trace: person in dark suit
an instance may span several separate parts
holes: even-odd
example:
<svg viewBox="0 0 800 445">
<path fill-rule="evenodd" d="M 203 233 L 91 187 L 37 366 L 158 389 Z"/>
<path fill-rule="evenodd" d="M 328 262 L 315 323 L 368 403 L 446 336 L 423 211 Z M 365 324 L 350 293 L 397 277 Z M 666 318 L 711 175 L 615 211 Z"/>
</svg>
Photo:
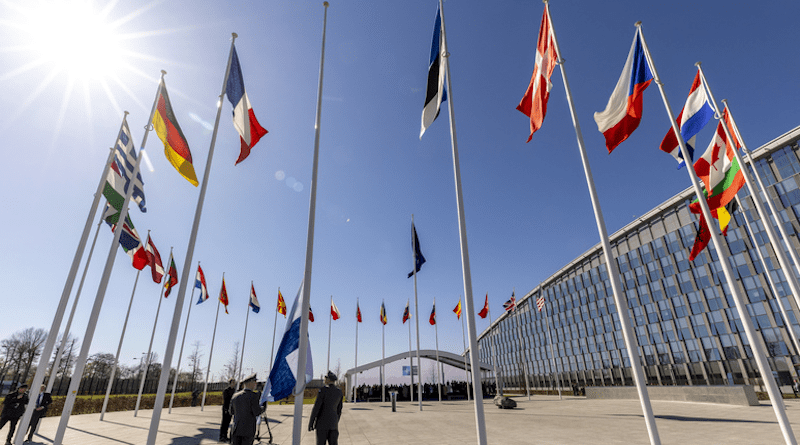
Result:
<svg viewBox="0 0 800 445">
<path fill-rule="evenodd" d="M 338 423 L 341 416 L 343 404 L 343 393 L 335 384 L 338 376 L 329 371 L 324 380 L 325 385 L 318 394 L 311 413 L 308 427 L 309 431 L 316 430 L 317 441 L 317 445 L 338 445 Z"/>
<path fill-rule="evenodd" d="M 39 395 L 37 399 L 36 406 L 33 412 L 29 427 L 27 442 L 31 442 L 33 435 L 36 431 L 36 429 L 41 418 L 45 416 L 49 406 L 52 402 L 52 398 L 50 393 L 46 392 L 46 386 L 41 384 Z"/>
<path fill-rule="evenodd" d="M 252 445 L 256 434 L 256 420 L 261 412 L 261 408 L 259 404 L 259 394 L 253 391 L 257 383 L 255 372 L 243 380 L 244 389 L 233 395 L 230 405 L 230 411 L 233 415 L 234 425 L 231 434 L 231 443 L 235 445 Z"/>
<path fill-rule="evenodd" d="M 0 430 L 6 423 L 10 423 L 10 429 L 7 438 L 6 444 L 10 445 L 13 438 L 17 423 L 19 419 L 24 413 L 27 404 L 29 400 L 27 392 L 28 384 L 23 384 L 18 387 L 17 391 L 10 392 L 4 399 L 4 405 L 0 419 Z"/>
<path fill-rule="evenodd" d="M 231 379 L 228 386 L 223 391 L 222 419 L 220 429 L 219 442 L 230 442 L 231 440 L 228 436 L 228 432 L 232 417 L 230 411 L 230 406 L 232 398 L 235 392 L 236 383 L 235 379 Z"/>
</svg>

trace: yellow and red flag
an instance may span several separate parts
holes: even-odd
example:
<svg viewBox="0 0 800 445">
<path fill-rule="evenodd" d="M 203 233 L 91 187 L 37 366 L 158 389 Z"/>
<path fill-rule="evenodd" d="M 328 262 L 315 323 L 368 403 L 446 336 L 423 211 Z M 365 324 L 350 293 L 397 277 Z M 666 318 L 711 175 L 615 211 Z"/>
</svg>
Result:
<svg viewBox="0 0 800 445">
<path fill-rule="evenodd" d="M 461 302 L 459 298 L 459 301 L 457 305 L 454 309 L 453 312 L 456 313 L 458 319 L 460 320 L 460 316 L 462 311 Z"/>
<path fill-rule="evenodd" d="M 157 100 L 157 104 L 152 123 L 155 131 L 164 144 L 165 150 L 165 154 L 168 160 L 178 172 L 194 186 L 198 186 L 198 181 L 193 166 L 191 153 L 185 137 L 177 121 L 171 106 L 165 84 L 162 83 Z"/>
<path fill-rule="evenodd" d="M 225 313 L 228 314 L 227 305 L 228 307 L 229 302 L 225 283 L 223 275 L 221 290 L 220 291 L 219 300 L 225 307 Z"/>
<path fill-rule="evenodd" d="M 279 288 L 278 295 L 277 311 L 282 314 L 283 314 L 285 318 L 287 314 L 287 310 L 285 302 Z"/>
<path fill-rule="evenodd" d="M 380 313 L 380 320 L 384 326 L 385 325 L 386 325 L 388 321 L 387 318 L 384 304 L 382 302 Z"/>
</svg>

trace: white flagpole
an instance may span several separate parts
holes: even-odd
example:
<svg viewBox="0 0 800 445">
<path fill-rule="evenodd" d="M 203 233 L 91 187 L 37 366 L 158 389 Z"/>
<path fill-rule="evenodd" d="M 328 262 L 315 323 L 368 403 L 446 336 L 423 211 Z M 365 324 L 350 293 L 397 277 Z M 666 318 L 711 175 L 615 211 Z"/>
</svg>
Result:
<svg viewBox="0 0 800 445">
<path fill-rule="evenodd" d="M 436 356 L 436 365 L 438 376 L 437 383 L 437 387 L 439 399 L 440 403 L 442 401 L 442 397 L 441 386 L 442 375 L 440 365 L 439 355 L 438 336 L 438 323 L 435 316 L 435 296 L 434 298 L 434 322 L 435 334 Z"/>
<path fill-rule="evenodd" d="M 303 291 L 300 329 L 298 366 L 296 374 L 297 378 L 294 393 L 295 399 L 292 441 L 294 445 L 299 445 L 302 437 L 302 424 L 303 396 L 306 383 L 306 372 L 308 341 L 308 315 L 310 304 L 311 280 L 313 257 L 313 249 L 315 214 L 317 188 L 318 164 L 321 118 L 326 28 L 327 22 L 327 10 L 329 3 L 325 1 L 324 6 L 323 32 L 322 39 L 318 91 L 315 125 L 315 139 L 312 172 L 312 179 L 310 195 L 310 201 Z"/>
<path fill-rule="evenodd" d="M 359 322 L 356 317 L 355 344 L 355 365 L 354 369 L 358 367 L 358 326 Z M 353 403 L 357 403 L 357 397 L 358 393 L 357 386 L 357 380 L 358 372 L 355 372 L 353 379 L 354 383 L 353 384 Z M 361 312 L 360 311 L 359 300 L 357 297 L 357 311 Z"/>
<path fill-rule="evenodd" d="M 616 307 L 623 309 L 618 310 L 624 339 L 630 360 L 634 381 L 642 408 L 651 445 L 660 445 L 660 439 L 652 410 L 648 392 L 645 385 L 646 381 L 642 371 L 639 353 L 623 293 L 619 276 L 618 265 L 612 255 L 611 247 L 602 212 L 593 179 L 578 118 L 576 112 L 564 65 L 565 61 L 561 55 L 548 5 L 545 0 L 545 5 L 550 23 L 550 27 L 560 68 L 578 145 L 596 221 L 604 257 L 608 271 Z"/>
<path fill-rule="evenodd" d="M 71 380 L 58 428 L 53 441 L 55 445 L 61 445 L 76 397 L 78 389 L 84 369 L 106 291 L 116 257 L 119 241 L 128 211 L 129 202 L 135 187 L 131 185 L 128 189 L 119 214 L 119 218 L 107 258 L 106 265 L 98 289 L 87 326 L 82 345 L 73 373 L 74 378 Z M 136 178 L 139 173 L 141 161 L 144 153 L 147 131 L 146 131 L 131 178 Z M 24 419 L 15 438 L 15 444 L 21 445 L 27 426 Z M 163 77 L 166 72 L 162 70 L 162 74 L 156 99 L 163 83 Z M 38 387 L 32 391 L 32 397 L 38 397 Z M 156 105 L 155 100 L 151 112 L 151 119 Z M 30 410 L 32 404 L 28 404 Z M 30 420 L 26 411 L 26 417 Z M 37 383 L 41 385 L 41 380 Z"/>
<path fill-rule="evenodd" d="M 111 163 L 114 159 L 114 152 L 117 141 L 122 133 L 126 117 L 129 113 L 125 111 L 122 123 L 113 147 L 109 148 L 109 154 L 94 195 L 92 203 L 69 271 L 62 292 L 48 335 L 43 347 L 41 357 L 51 357 L 57 339 L 72 289 L 88 239 L 93 219 L 99 206 L 107 176 Z M 14 444 L 21 445 L 28 428 L 35 406 L 29 403 L 20 421 L 19 429 L 14 440 Z M 30 397 L 37 399 L 47 369 L 47 366 L 38 366 L 29 390 Z"/>
<path fill-rule="evenodd" d="M 57 350 L 46 388 L 46 392 L 52 393 L 52 388 L 54 384 L 55 376 L 60 365 L 63 352 L 65 348 L 66 341 L 69 337 L 71 325 L 76 311 L 78 302 L 80 297 L 88 270 L 99 233 L 100 228 L 103 222 L 102 214 L 97 226 L 94 238 L 88 254 L 85 267 L 76 294 L 60 344 Z"/>
<path fill-rule="evenodd" d="M 160 286 L 159 298 L 150 341 L 146 357 L 146 365 L 142 373 L 141 381 L 134 412 L 134 417 L 137 417 L 146 378 L 149 370 L 149 366 L 151 362 L 151 354 L 156 328 L 164 293 L 165 286 Z M 169 261 L 166 263 L 171 265 L 173 256 L 172 250 L 173 250 L 171 245 Z M 169 373 L 169 371 L 162 368 L 162 372 L 166 372 Z"/>
<path fill-rule="evenodd" d="M 410 400 L 413 404 L 415 386 L 414 385 L 413 369 L 412 346 L 411 327 L 411 323 L 409 320 L 408 324 L 409 336 L 409 356 L 410 372 L 410 376 L 411 384 L 409 393 L 410 395 Z M 407 303 L 408 308 L 410 304 L 410 299 Z M 409 311 L 409 318 L 410 316 L 410 309 Z"/>
<path fill-rule="evenodd" d="M 456 192 L 462 260 L 462 269 L 465 299 L 465 308 L 467 315 L 467 326 L 471 351 L 477 351 L 476 328 L 471 279 L 463 197 L 460 170 L 460 164 L 457 146 L 456 130 L 454 112 L 453 93 L 449 63 L 449 53 L 447 49 L 444 14 L 442 0 L 439 0 L 441 16 L 441 26 L 446 75 L 446 81 L 448 94 L 451 141 L 452 149 Z M 482 391 L 477 374 L 473 373 L 474 400 L 477 438 L 480 445 L 486 445 L 487 440 Z M 470 354 L 471 369 L 479 368 L 477 354 Z"/>
<path fill-rule="evenodd" d="M 121 351 L 132 305 L 138 283 L 138 281 L 141 271 L 137 271 L 137 272 L 125 318 L 119 342 L 107 387 L 99 420 L 103 421 L 114 380 L 119 361 L 119 358 Z M 148 242 L 149 240 L 149 231 L 148 229 Z M 147 242 L 143 245 L 147 247 Z"/>
<path fill-rule="evenodd" d="M 547 337 L 551 354 L 552 374 L 558 375 L 559 374 L 556 368 L 555 354 L 552 339 L 551 331 L 549 323 L 548 311 L 549 305 L 547 301 L 544 308 L 545 314 L 545 318 L 547 330 Z M 559 400 L 563 400 L 561 390 L 560 377 L 558 382 L 557 380 L 551 378 L 552 382 L 558 386 Z M 540 283 L 540 297 L 543 290 L 542 286 Z"/>
<path fill-rule="evenodd" d="M 422 377 L 419 329 L 419 311 L 417 285 L 417 260 L 416 253 L 417 249 L 414 222 L 414 214 L 411 215 L 412 223 L 412 229 L 411 233 L 412 243 L 412 268 L 414 280 L 415 310 L 414 319 L 415 317 L 417 356 L 417 362 L 420 373 L 418 377 L 418 402 L 419 410 L 422 411 L 422 385 L 423 387 Z M 413 364 L 412 366 L 412 375 L 413 373 Z"/>
<path fill-rule="evenodd" d="M 380 378 L 382 390 L 381 399 L 382 402 L 385 402 L 385 386 L 384 371 L 385 349 L 385 325 L 383 322 L 383 317 L 386 314 L 384 313 L 381 320 L 382 328 L 382 355 L 380 371 Z M 382 309 L 384 308 L 382 300 Z"/>
<path fill-rule="evenodd" d="M 464 350 L 465 375 L 467 388 L 466 389 L 468 400 L 470 400 L 470 388 L 467 353 L 465 336 L 464 327 L 464 319 L 461 319 L 462 335 L 462 342 Z"/>
<path fill-rule="evenodd" d="M 276 333 L 277 321 L 278 309 L 276 305 L 276 307 L 274 321 L 273 338 L 272 343 L 271 354 L 270 363 L 269 361 L 270 368 L 270 372 L 273 365 L 274 353 L 274 346 Z M 280 288 L 278 288 L 279 293 L 280 295 Z"/>
<path fill-rule="evenodd" d="M 191 265 L 203 207 L 212 163 L 216 138 L 225 91 L 235 39 L 238 37 L 236 33 L 232 33 L 231 46 L 221 92 L 218 99 L 215 123 L 199 195 L 193 224 L 185 257 L 182 276 L 187 278 L 180 282 L 171 326 L 165 350 L 163 363 L 147 440 L 146 445 L 155 445 L 159 425 L 171 367 L 173 354 L 178 333 L 180 321 L 182 317 L 182 308 L 191 270 Z"/>
<path fill-rule="evenodd" d="M 783 400 L 771 372 L 762 338 L 756 334 L 752 321 L 747 310 L 739 288 L 735 280 L 730 264 L 724 256 L 722 248 L 723 246 L 718 231 L 709 229 L 711 238 L 719 255 L 722 268 L 728 284 L 745 332 L 750 343 L 754 358 L 765 383 L 779 424 L 786 443 L 797 444 L 786 415 Z M 641 21 L 636 24 L 645 54 L 655 81 L 659 89 L 669 119 L 685 159 L 691 159 L 673 114 L 647 45 L 641 27 Z M 699 180 L 693 167 L 687 166 L 687 172 L 701 207 L 703 217 L 708 221 L 710 228 L 712 219 L 706 198 L 700 186 Z M 629 355 L 636 358 L 638 363 L 638 353 Z M 641 374 L 641 366 L 636 368 Z"/>
<path fill-rule="evenodd" d="M 494 336 L 490 331 L 487 336 L 487 339 L 489 344 L 492 361 L 494 378 L 495 382 L 495 389 L 496 395 L 502 395 L 501 387 L 499 383 L 499 379 L 498 375 L 499 371 L 499 366 L 498 361 L 496 357 L 496 350 L 494 346 L 494 342 L 492 340 Z M 487 311 L 487 316 L 489 324 L 491 328 L 492 320 L 490 307 Z"/>
<path fill-rule="evenodd" d="M 242 345 L 241 357 L 239 361 L 239 370 L 237 384 L 237 389 L 239 388 L 239 384 L 242 378 L 244 351 L 245 353 L 245 347 L 247 330 L 249 318 L 249 313 L 251 312 L 250 303 L 250 296 L 249 294 L 247 300 L 246 313 L 247 311 L 246 319 L 245 328 L 243 336 Z M 253 283 L 251 280 L 251 294 L 253 289 Z"/>
<path fill-rule="evenodd" d="M 526 393 L 528 400 L 530 400 L 530 393 L 528 375 L 526 358 L 524 352 L 524 344 L 522 332 L 521 327 L 519 319 L 518 307 L 515 300 L 514 313 L 514 318 L 516 322 L 519 339 L 519 356 L 522 362 L 522 371 L 524 374 L 524 378 Z M 560 394 L 560 388 L 559 391 Z"/>
<path fill-rule="evenodd" d="M 204 384 L 203 395 L 201 405 L 201 411 L 203 411 L 207 393 L 207 389 L 210 372 L 210 367 L 212 360 L 215 339 L 215 335 L 216 331 L 219 313 L 219 310 L 221 303 L 220 299 L 218 297 L 218 306 L 216 311 L 215 322 L 214 328 L 212 334 L 212 341 L 210 349 L 209 358 L 207 369 L 207 372 Z M 223 274 L 223 285 L 224 283 L 224 272 Z"/>
<path fill-rule="evenodd" d="M 332 294 L 331 296 L 331 306 L 329 310 L 329 326 L 328 341 L 327 362 L 325 372 L 326 370 L 326 372 L 330 370 L 330 350 L 331 338 L 332 316 L 332 311 L 333 305 Z"/>
<path fill-rule="evenodd" d="M 188 324 L 192 306 L 193 306 L 193 296 L 196 288 L 193 284 L 191 295 L 188 303 L 187 316 L 185 323 L 184 331 L 178 357 L 178 360 L 175 372 L 175 376 L 173 380 L 173 385 L 171 393 L 170 402 L 168 412 L 171 414 L 172 409 L 178 381 L 178 377 L 180 373 L 182 353 L 184 348 L 185 341 L 188 328 Z M 198 260 L 198 269 L 200 264 Z"/>
</svg>

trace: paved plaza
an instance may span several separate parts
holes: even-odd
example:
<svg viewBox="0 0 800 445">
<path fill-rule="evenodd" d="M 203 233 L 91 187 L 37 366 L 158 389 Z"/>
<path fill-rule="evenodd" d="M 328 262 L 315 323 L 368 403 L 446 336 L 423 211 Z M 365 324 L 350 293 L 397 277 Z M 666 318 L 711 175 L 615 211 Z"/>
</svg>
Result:
<svg viewBox="0 0 800 445">
<path fill-rule="evenodd" d="M 638 400 L 590 400 L 580 397 L 537 396 L 515 398 L 519 406 L 513 410 L 499 410 L 488 399 L 484 403 L 489 444 L 649 444 L 648 436 Z M 473 404 L 466 401 L 446 401 L 442 402 L 423 402 L 423 412 L 409 402 L 398 403 L 396 412 L 392 412 L 390 403 L 345 403 L 340 424 L 340 445 L 414 444 L 460 444 L 477 443 Z M 766 402 L 752 407 L 697 403 L 652 401 L 662 444 L 781 444 L 783 440 L 771 406 Z M 70 445 L 145 444 L 152 410 L 140 410 L 138 418 L 131 412 L 106 413 L 105 421 L 99 422 L 99 414 L 71 416 L 64 443 Z M 216 443 L 221 410 L 220 406 L 209 406 L 202 412 L 199 407 L 173 409 L 173 414 L 163 413 L 157 445 L 207 445 Z M 291 444 L 293 405 L 271 405 L 268 412 L 274 444 Z M 51 444 L 59 417 L 49 417 L 42 420 L 38 436 L 34 437 L 33 444 Z M 786 400 L 788 414 L 796 435 L 800 436 L 800 399 Z M 302 444 L 315 444 L 314 433 L 307 432 L 307 418 L 312 405 L 305 405 L 304 411 Z M 266 429 L 262 424 L 263 444 L 268 443 Z M 7 427 L 0 432 L 5 437 Z"/>
</svg>

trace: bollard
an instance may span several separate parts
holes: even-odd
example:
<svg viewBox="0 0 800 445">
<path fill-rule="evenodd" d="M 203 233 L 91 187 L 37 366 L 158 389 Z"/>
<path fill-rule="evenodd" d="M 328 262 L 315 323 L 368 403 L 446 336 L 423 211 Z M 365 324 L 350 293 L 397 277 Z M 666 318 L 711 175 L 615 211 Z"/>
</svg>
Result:
<svg viewBox="0 0 800 445">
<path fill-rule="evenodd" d="M 398 391 L 392 391 L 390 392 L 390 396 L 391 402 L 392 412 L 396 412 L 397 392 Z"/>
</svg>

